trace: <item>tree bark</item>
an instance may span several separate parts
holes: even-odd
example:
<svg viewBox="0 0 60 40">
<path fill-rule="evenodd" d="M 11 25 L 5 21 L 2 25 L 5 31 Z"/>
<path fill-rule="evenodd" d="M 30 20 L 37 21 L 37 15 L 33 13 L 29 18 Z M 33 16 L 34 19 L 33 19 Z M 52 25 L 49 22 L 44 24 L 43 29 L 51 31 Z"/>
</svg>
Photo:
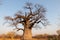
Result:
<svg viewBox="0 0 60 40">
<path fill-rule="evenodd" d="M 24 30 L 24 40 L 31 40 L 32 38 L 32 34 L 31 29 L 27 28 L 26 28 Z"/>
</svg>

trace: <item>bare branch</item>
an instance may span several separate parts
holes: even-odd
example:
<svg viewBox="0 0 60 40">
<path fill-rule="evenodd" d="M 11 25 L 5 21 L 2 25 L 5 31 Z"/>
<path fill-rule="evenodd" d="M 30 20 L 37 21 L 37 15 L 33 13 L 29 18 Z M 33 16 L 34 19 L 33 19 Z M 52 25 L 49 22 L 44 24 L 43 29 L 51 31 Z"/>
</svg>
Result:
<svg viewBox="0 0 60 40">
<path fill-rule="evenodd" d="M 25 16 L 23 16 L 19 14 L 15 14 L 16 18 L 17 20 L 17 18 L 21 18 L 25 19 Z"/>
<path fill-rule="evenodd" d="M 13 17 L 7 16 L 6 15 L 5 20 L 12 20 L 13 21 L 15 19 L 11 18 Z"/>
<path fill-rule="evenodd" d="M 18 29 L 17 30 L 17 31 L 21 30 L 24 31 L 24 29 L 20 28 L 17 28 L 13 29 L 14 30 Z"/>
<path fill-rule="evenodd" d="M 19 27 L 17 31 L 22 30 L 24 31 L 24 29 L 20 28 Z"/>
<path fill-rule="evenodd" d="M 25 8 L 30 10 L 31 8 L 32 10 L 32 3 L 29 3 L 27 2 L 24 7 Z"/>
<path fill-rule="evenodd" d="M 24 30 L 23 28 L 18 28 L 17 25 L 13 24 L 15 28 L 15 29 L 12 30 L 16 30 L 17 28 L 17 31 L 21 30 L 25 31 Z"/>
</svg>

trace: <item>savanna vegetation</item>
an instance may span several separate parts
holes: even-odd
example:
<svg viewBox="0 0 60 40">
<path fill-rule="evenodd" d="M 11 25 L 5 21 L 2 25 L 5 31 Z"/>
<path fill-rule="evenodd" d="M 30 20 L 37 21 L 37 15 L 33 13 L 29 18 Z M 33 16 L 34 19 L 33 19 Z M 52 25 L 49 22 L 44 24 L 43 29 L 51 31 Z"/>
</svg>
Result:
<svg viewBox="0 0 60 40">
<path fill-rule="evenodd" d="M 45 34 L 42 34 L 38 35 L 32 36 L 32 40 L 60 40 L 60 35 L 59 34 L 57 35 L 53 35 Z M 19 35 L 14 32 L 8 32 L 8 33 L 0 35 L 0 40 L 22 40 L 23 36 L 24 35 Z"/>
</svg>

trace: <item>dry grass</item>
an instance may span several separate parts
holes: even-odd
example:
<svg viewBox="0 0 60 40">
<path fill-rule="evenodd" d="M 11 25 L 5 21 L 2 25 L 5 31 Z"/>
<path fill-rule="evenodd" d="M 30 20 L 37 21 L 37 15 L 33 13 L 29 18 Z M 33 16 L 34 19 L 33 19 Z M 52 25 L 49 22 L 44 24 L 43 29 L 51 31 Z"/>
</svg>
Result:
<svg viewBox="0 0 60 40">
<path fill-rule="evenodd" d="M 46 39 L 40 38 L 41 39 L 34 38 L 31 40 L 49 40 L 45 38 Z"/>
<path fill-rule="evenodd" d="M 14 39 L 6 38 L 0 38 L 0 40 L 21 40 L 18 38 L 19 39 L 13 38 Z"/>
<path fill-rule="evenodd" d="M 8 38 L 0 38 L 0 40 L 22 40 L 19 38 L 12 38 L 14 39 Z M 40 39 L 34 38 L 31 40 L 48 40 L 46 39 L 41 39 L 43 38 Z"/>
</svg>

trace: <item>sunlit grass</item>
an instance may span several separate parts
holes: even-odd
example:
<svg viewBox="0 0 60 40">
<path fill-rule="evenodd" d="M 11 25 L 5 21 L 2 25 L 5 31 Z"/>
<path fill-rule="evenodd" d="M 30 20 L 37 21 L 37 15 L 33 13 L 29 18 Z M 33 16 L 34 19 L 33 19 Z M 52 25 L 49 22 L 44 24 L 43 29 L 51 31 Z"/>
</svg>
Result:
<svg viewBox="0 0 60 40">
<path fill-rule="evenodd" d="M 18 39 L 14 38 L 12 39 L 10 38 L 0 38 L 0 40 L 21 40 L 17 38 Z"/>
<path fill-rule="evenodd" d="M 17 39 L 15 38 L 12 39 L 10 38 L 0 38 L 0 40 L 22 40 L 18 38 Z M 34 38 L 31 40 L 48 40 L 46 39 L 38 39 Z"/>
<path fill-rule="evenodd" d="M 33 36 L 31 40 L 60 40 L 60 35 L 50 35 L 46 34 L 42 35 L 41 34 L 39 35 Z M 0 35 L 0 40 L 23 40 L 23 36 L 17 35 L 13 32 L 7 32 L 9 33 Z"/>
</svg>

